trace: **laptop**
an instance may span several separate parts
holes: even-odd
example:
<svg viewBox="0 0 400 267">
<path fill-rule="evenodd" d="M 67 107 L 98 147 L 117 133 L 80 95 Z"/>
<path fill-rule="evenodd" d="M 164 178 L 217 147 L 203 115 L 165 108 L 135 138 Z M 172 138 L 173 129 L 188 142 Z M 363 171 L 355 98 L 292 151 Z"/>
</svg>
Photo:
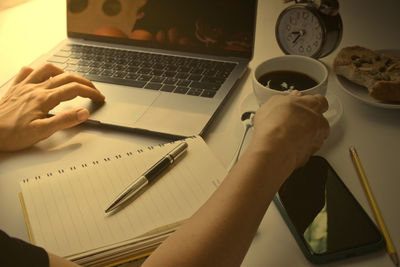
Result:
<svg viewBox="0 0 400 267">
<path fill-rule="evenodd" d="M 35 63 L 41 63 L 45 60 L 54 64 L 68 72 L 76 73 L 92 81 L 95 85 L 106 97 L 106 102 L 102 104 L 94 103 L 88 99 L 79 97 L 63 103 L 50 112 L 54 114 L 70 108 L 86 107 L 91 113 L 88 123 L 120 127 L 140 131 L 161 134 L 173 137 L 184 137 L 204 134 L 211 121 L 237 83 L 244 74 L 253 55 L 257 0 L 146 0 L 66 0 L 68 38 Z"/>
</svg>

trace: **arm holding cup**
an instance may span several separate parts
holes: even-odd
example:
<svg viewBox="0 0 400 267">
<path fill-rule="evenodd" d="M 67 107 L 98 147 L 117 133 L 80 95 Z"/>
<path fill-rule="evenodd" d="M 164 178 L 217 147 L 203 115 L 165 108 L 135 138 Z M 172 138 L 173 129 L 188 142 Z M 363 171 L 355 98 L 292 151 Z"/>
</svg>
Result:
<svg viewBox="0 0 400 267">
<path fill-rule="evenodd" d="M 312 154 L 318 150 L 329 133 L 329 124 L 322 114 L 329 107 L 326 99 L 320 95 L 310 95 L 302 96 L 300 92 L 294 91 L 287 96 L 279 95 L 273 97 L 257 111 L 255 117 L 254 136 L 248 148 L 217 190 L 203 206 L 181 227 L 158 248 L 148 259 L 143 266 L 240 266 L 262 219 L 277 190 L 295 168 L 304 164 Z"/>
</svg>

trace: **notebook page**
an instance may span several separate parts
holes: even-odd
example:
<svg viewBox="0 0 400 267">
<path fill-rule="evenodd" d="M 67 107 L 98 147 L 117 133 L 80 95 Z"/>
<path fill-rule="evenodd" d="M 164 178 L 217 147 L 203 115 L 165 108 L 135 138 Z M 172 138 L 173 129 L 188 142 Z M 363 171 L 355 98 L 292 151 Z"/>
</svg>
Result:
<svg viewBox="0 0 400 267">
<path fill-rule="evenodd" d="M 104 213 L 106 206 L 134 179 L 146 170 L 174 147 L 178 143 L 146 148 L 138 151 L 125 153 L 81 163 L 72 167 L 32 178 L 21 182 L 21 188 L 35 244 L 42 246 L 51 252 L 64 257 L 107 246 L 131 239 L 155 229 L 190 217 L 212 193 L 226 174 L 226 172 L 201 138 L 186 139 L 189 146 L 186 153 L 177 164 L 172 167 L 139 197 L 119 212 L 109 216 Z"/>
</svg>

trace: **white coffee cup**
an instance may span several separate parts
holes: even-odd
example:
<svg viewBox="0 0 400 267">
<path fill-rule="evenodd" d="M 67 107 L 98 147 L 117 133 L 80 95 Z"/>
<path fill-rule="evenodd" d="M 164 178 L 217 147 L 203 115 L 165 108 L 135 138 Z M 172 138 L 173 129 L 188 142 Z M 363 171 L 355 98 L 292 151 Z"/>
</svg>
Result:
<svg viewBox="0 0 400 267">
<path fill-rule="evenodd" d="M 300 91 L 304 94 L 319 94 L 324 95 L 326 94 L 328 79 L 328 69 L 323 63 L 315 59 L 309 57 L 297 55 L 286 55 L 282 56 L 276 57 L 267 60 L 258 65 L 252 73 L 253 89 L 257 102 L 260 106 L 268 100 L 271 96 L 279 94 L 287 94 L 291 91 L 282 91 L 269 88 L 260 83 L 258 79 L 264 74 L 273 71 L 292 71 L 302 73 L 307 75 L 313 79 L 318 83 L 316 86 Z"/>
</svg>

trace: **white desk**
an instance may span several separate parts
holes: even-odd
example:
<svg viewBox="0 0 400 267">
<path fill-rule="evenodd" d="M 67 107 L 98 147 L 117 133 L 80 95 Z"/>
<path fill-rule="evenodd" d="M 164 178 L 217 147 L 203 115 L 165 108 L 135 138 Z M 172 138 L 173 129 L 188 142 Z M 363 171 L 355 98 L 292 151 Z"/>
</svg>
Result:
<svg viewBox="0 0 400 267">
<path fill-rule="evenodd" d="M 398 205 L 400 201 L 400 162 L 397 156 L 400 149 L 400 110 L 387 110 L 367 105 L 353 98 L 341 89 L 331 74 L 328 90 L 340 99 L 344 109 L 343 117 L 331 130 L 331 135 L 319 153 L 327 158 L 362 205 L 372 217 L 372 213 L 349 156 L 348 149 L 351 145 L 356 146 L 368 177 L 394 243 L 398 250 L 400 249 L 400 215 Z M 28 241 L 28 238 L 17 195 L 19 191 L 19 178 L 7 174 L 25 170 L 35 173 L 43 163 L 61 160 L 68 161 L 88 155 L 124 150 L 129 146 L 137 146 L 158 143 L 167 141 L 136 134 L 80 126 L 72 129 L 59 132 L 34 147 L 23 152 L 0 154 L 0 209 L 2 213 L 0 220 L 0 228 L 12 235 Z M 20 6 L 0 12 L 0 84 L 4 83 L 19 70 L 21 66 L 28 64 L 41 54 L 46 52 L 66 37 L 64 0 L 33 0 Z M 398 13 L 400 9 L 400 2 L 396 0 L 375 1 L 371 0 L 340 1 L 341 6 L 340 11 L 344 25 L 344 32 L 341 47 L 358 44 L 374 49 L 400 48 L 400 17 Z M 275 207 L 273 204 L 267 212 L 242 266 L 307 266 L 312 265 L 305 259 Z M 241 136 L 243 129 L 239 118 L 241 102 L 251 91 L 251 81 L 247 75 L 232 95 L 217 117 L 205 139 L 224 166 L 228 167 Z M 255 54 L 250 69 L 265 59 L 282 54 L 275 40 L 274 29 L 277 16 L 285 7 L 280 0 L 259 0 Z M 393 266 L 385 251 L 331 264 L 337 266 Z M 330 66 L 337 51 L 322 60 Z"/>
</svg>

